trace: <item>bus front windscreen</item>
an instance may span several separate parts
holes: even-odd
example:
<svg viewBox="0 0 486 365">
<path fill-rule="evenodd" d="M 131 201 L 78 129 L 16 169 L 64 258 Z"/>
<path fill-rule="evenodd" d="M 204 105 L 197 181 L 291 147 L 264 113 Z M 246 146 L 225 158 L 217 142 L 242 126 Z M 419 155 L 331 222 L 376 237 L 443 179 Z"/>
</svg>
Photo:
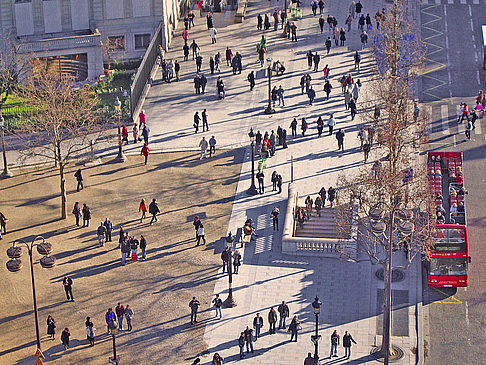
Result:
<svg viewBox="0 0 486 365">
<path fill-rule="evenodd" d="M 430 258 L 430 266 L 429 275 L 436 276 L 463 276 L 467 275 L 467 258 L 456 258 L 442 257 L 440 258 Z"/>
<path fill-rule="evenodd" d="M 464 233 L 464 229 L 453 229 L 449 228 L 447 229 L 439 229 L 436 231 L 432 246 L 431 247 L 431 251 L 436 253 L 443 252 L 448 252 L 452 253 L 459 252 L 466 252 L 467 248 L 465 235 Z"/>
</svg>

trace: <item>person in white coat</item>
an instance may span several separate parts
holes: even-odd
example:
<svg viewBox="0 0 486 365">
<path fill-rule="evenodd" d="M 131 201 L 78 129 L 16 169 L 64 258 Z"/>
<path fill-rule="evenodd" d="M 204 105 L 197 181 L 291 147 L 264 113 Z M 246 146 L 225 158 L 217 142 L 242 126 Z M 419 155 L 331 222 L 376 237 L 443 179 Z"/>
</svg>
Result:
<svg viewBox="0 0 486 365">
<path fill-rule="evenodd" d="M 216 43 L 217 41 L 217 36 L 216 38 L 217 33 L 217 29 L 214 27 L 213 26 L 210 30 L 210 34 L 212 42 L 212 44 Z"/>
</svg>

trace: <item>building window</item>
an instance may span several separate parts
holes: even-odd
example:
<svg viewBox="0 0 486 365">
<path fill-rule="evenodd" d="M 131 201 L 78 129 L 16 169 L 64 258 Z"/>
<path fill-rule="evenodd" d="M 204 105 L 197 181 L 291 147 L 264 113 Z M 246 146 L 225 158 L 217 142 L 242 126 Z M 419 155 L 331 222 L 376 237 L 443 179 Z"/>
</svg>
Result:
<svg viewBox="0 0 486 365">
<path fill-rule="evenodd" d="M 150 42 L 151 35 L 149 34 L 137 34 L 139 35 L 135 35 L 135 49 L 145 49 L 149 46 Z"/>
<path fill-rule="evenodd" d="M 15 0 L 16 5 L 18 3 L 30 3 L 33 1 L 31 0 Z"/>
<path fill-rule="evenodd" d="M 110 36 L 112 37 L 108 37 L 108 40 L 109 48 L 113 50 L 125 50 L 125 37 L 123 36 Z"/>
</svg>

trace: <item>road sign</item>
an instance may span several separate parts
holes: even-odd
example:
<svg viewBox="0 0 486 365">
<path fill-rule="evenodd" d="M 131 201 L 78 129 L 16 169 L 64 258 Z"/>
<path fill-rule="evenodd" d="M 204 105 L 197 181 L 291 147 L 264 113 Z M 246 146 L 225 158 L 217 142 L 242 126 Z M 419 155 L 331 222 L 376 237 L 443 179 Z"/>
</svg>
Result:
<svg viewBox="0 0 486 365">
<path fill-rule="evenodd" d="M 37 349 L 34 356 L 40 359 L 45 359 L 45 358 L 40 349 Z"/>
<path fill-rule="evenodd" d="M 43 365 L 43 363 L 41 359 L 42 358 L 38 358 L 38 359 L 35 365 Z"/>
</svg>

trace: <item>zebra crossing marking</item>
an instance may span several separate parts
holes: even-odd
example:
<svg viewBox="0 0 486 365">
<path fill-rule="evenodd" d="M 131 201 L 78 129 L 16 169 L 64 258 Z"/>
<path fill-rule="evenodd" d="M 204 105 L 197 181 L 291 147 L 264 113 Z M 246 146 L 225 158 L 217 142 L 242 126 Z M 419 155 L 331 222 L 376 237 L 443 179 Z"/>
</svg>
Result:
<svg viewBox="0 0 486 365">
<path fill-rule="evenodd" d="M 446 104 L 442 104 L 440 109 L 441 117 L 441 122 L 442 134 L 446 135 L 450 132 L 448 132 L 449 122 L 449 112 L 448 105 Z"/>
</svg>

